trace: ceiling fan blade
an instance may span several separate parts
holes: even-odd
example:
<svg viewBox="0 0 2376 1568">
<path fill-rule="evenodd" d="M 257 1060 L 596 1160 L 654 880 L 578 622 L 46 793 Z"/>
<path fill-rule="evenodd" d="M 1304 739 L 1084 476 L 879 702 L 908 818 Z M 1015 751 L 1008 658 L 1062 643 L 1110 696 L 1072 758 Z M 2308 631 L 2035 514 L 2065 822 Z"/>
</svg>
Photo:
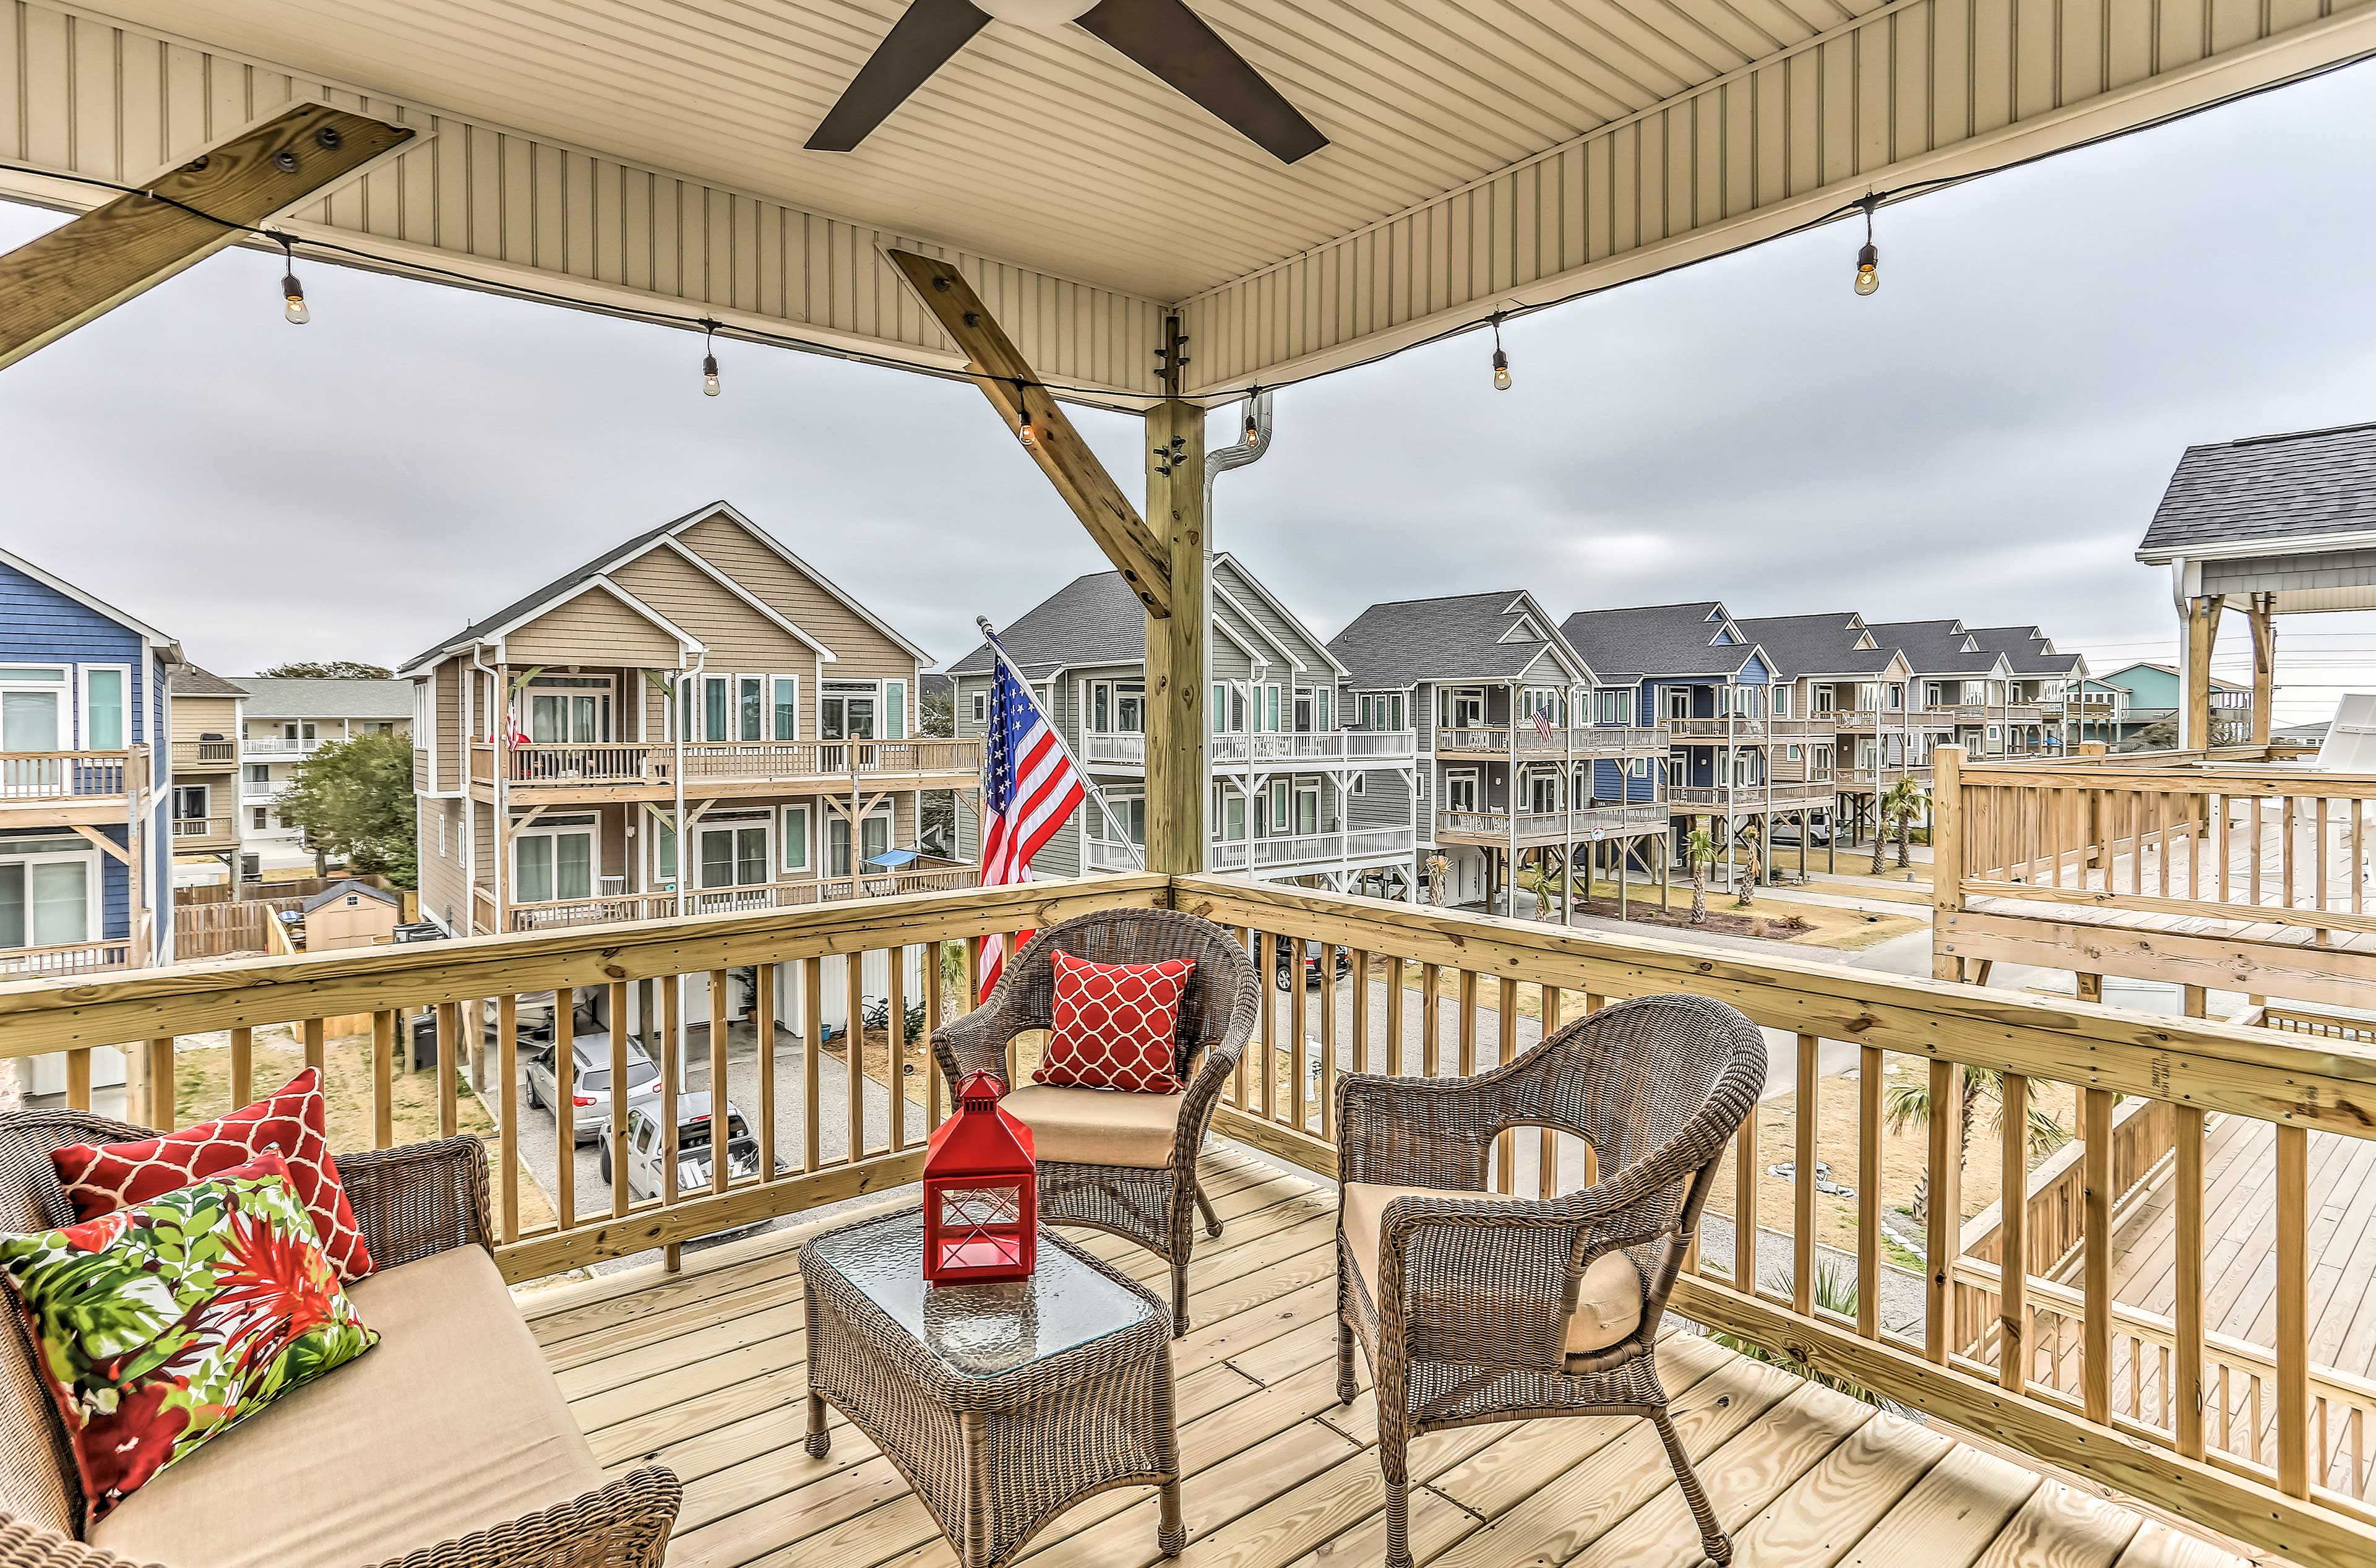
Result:
<svg viewBox="0 0 2376 1568">
<path fill-rule="evenodd" d="M 1286 163 L 1292 163 L 1329 144 L 1326 137 L 1182 0 L 1102 0 L 1077 19 L 1078 25 L 1177 89 Z"/>
<path fill-rule="evenodd" d="M 852 151 L 879 125 L 992 18 L 967 0 L 914 0 L 859 72 L 805 144 L 807 149 L 839 152 Z"/>
</svg>

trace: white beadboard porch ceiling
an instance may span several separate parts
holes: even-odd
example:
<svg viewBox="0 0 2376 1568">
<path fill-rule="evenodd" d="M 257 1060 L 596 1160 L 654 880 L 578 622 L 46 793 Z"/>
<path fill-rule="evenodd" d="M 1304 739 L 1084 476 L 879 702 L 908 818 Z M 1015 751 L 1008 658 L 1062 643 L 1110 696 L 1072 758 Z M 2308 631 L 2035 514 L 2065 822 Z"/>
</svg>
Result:
<svg viewBox="0 0 2376 1568">
<path fill-rule="evenodd" d="M 949 347 L 872 254 L 887 239 L 930 243 L 964 260 L 1047 376 L 1143 395 L 1162 306 L 1188 315 L 1194 386 L 1212 392 L 1365 357 L 1511 302 L 1540 300 L 1749 243 L 1879 189 L 2082 140 L 2376 50 L 2376 0 L 1199 0 L 1193 6 L 1325 131 L 1331 146 L 1284 167 L 1081 30 L 989 26 L 851 154 L 807 153 L 800 144 L 904 8 L 904 0 L 106 0 L 101 14 L 42 0 L 0 0 L 0 154 L 45 168 L 135 179 L 295 97 L 327 95 L 436 130 L 396 167 L 298 217 L 401 265 L 409 258 L 582 296 L 654 295 L 720 315 L 944 364 Z M 1 173 L 0 192 L 90 200 Z"/>
</svg>

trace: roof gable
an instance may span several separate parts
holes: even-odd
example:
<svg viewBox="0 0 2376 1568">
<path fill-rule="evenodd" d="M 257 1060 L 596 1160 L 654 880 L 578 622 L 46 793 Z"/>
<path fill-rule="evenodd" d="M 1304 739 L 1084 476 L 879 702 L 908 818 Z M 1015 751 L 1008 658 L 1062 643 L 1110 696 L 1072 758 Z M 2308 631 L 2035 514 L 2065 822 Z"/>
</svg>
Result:
<svg viewBox="0 0 2376 1568">
<path fill-rule="evenodd" d="M 1355 685 L 1369 689 L 1400 689 L 1434 680 L 1514 680 L 1525 675 L 1548 656 L 1568 680 L 1596 681 L 1593 665 L 1554 629 L 1541 605 L 1524 590 L 1495 591 L 1372 604 L 1327 645 L 1330 652 L 1346 669 Z"/>
<path fill-rule="evenodd" d="M 62 578 L 56 576 L 11 552 L 0 548 L 0 562 L 50 590 L 131 631 L 163 650 L 170 660 L 177 661 L 182 658 L 179 641 Z"/>
</svg>

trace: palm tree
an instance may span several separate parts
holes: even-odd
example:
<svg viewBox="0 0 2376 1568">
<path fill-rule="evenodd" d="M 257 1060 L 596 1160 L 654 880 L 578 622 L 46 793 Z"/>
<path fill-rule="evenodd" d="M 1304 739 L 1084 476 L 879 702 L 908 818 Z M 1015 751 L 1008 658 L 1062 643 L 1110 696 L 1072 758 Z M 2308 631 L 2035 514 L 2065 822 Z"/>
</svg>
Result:
<svg viewBox="0 0 2376 1568">
<path fill-rule="evenodd" d="M 1693 891 L 1691 924 L 1705 925 L 1706 918 L 1706 879 L 1708 867 L 1716 859 L 1718 851 L 1713 837 L 1704 825 L 1705 819 L 1694 818 L 1693 826 L 1686 835 L 1682 850 L 1690 874 Z"/>
<path fill-rule="evenodd" d="M 2002 1128 L 2003 1076 L 1997 1071 L 1966 1067 L 1958 1105 L 1958 1170 L 1967 1162 L 1971 1136 L 1979 1102 L 1984 1099 L 1993 1103 L 1989 1123 L 1992 1131 Z M 1932 1109 L 1928 1074 L 1911 1080 L 1884 1085 L 1883 1102 L 1885 1124 L 1893 1134 L 1927 1125 Z M 2027 1151 L 2032 1161 L 2056 1151 L 2071 1141 L 2072 1134 L 2035 1101 L 2026 1102 Z M 1926 1170 L 1916 1196 L 1917 1218 L 1927 1218 L 1928 1174 Z"/>
<path fill-rule="evenodd" d="M 1879 808 L 1883 823 L 1895 831 L 1897 837 L 1897 865 L 1902 868 L 1911 866 L 1908 841 L 1911 822 L 1929 803 L 1919 780 L 1909 774 L 1896 781 L 1882 798 Z M 1881 869 L 1881 830 L 1877 829 L 1873 872 L 1877 875 Z"/>
<path fill-rule="evenodd" d="M 1746 861 L 1743 877 L 1737 886 L 1737 907 L 1749 909 L 1752 904 L 1761 869 L 1763 840 L 1759 825 L 1753 820 L 1745 825 L 1736 837 Z"/>
<path fill-rule="evenodd" d="M 1886 792 L 1876 800 L 1874 808 L 1873 840 L 1870 874 L 1877 878 L 1883 873 L 1887 835 L 1883 823 L 1882 803 L 1886 798 Z"/>
</svg>

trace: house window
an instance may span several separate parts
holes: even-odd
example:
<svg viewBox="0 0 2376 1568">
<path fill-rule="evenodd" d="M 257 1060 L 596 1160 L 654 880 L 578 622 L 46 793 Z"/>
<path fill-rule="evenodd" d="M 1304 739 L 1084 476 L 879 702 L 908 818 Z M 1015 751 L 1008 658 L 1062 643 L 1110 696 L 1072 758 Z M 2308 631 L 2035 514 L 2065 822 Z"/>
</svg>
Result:
<svg viewBox="0 0 2376 1568">
<path fill-rule="evenodd" d="M 1358 796 L 1366 794 L 1366 774 L 1356 774 L 1351 782 L 1348 793 Z"/>
<path fill-rule="evenodd" d="M 172 799 L 173 815 L 177 820 L 202 820 L 209 814 L 209 787 L 202 785 L 174 787 Z"/>
<path fill-rule="evenodd" d="M 36 838 L 0 843 L 0 949 L 57 945 L 98 939 L 100 868 L 97 849 L 79 838 Z"/>
<path fill-rule="evenodd" d="M 674 824 L 664 817 L 652 818 L 654 830 L 651 836 L 654 887 L 662 890 L 673 889 L 677 879 L 677 860 Z"/>
<path fill-rule="evenodd" d="M 1560 810 L 1560 780 L 1557 774 L 1537 771 L 1530 774 L 1528 782 L 1529 795 L 1529 810 L 1536 814 L 1554 814 Z"/>
<path fill-rule="evenodd" d="M 822 687 L 819 738 L 830 741 L 876 739 L 880 692 L 873 683 L 826 681 Z"/>
<path fill-rule="evenodd" d="M 1622 687 L 1598 690 L 1594 695 L 1596 723 L 1607 725 L 1623 725 L 1630 722 L 1632 716 L 1632 692 Z"/>
<path fill-rule="evenodd" d="M 766 717 L 765 709 L 765 679 L 758 676 L 740 676 L 736 682 L 736 738 L 746 742 L 763 740 Z"/>
<path fill-rule="evenodd" d="M 127 671 L 120 668 L 88 668 L 83 671 L 84 703 L 83 748 L 100 751 L 123 750 L 126 744 Z"/>
<path fill-rule="evenodd" d="M 1235 788 L 1224 785 L 1215 785 L 1216 819 L 1221 826 L 1221 841 L 1243 841 L 1247 836 L 1246 797 Z"/>
<path fill-rule="evenodd" d="M 1691 719 L 1692 695 L 1689 687 L 1665 687 L 1667 718 L 1671 721 Z"/>
<path fill-rule="evenodd" d="M 1793 762 L 1801 761 L 1803 754 L 1801 744 L 1791 744 L 1786 747 L 1787 760 Z"/>
<path fill-rule="evenodd" d="M 906 739 L 905 727 L 907 682 L 890 679 L 884 683 L 884 719 L 883 737 L 892 741 Z"/>
<path fill-rule="evenodd" d="M 699 868 L 699 888 L 712 889 L 765 884 L 772 880 L 767 839 L 769 831 L 766 814 L 742 814 L 737 819 L 724 822 L 705 821 L 696 833 L 696 847 Z"/>
<path fill-rule="evenodd" d="M 270 779 L 270 769 L 267 764 L 244 764 L 243 767 L 243 778 L 246 785 L 258 788 L 269 787 Z"/>
<path fill-rule="evenodd" d="M 1138 734 L 1144 732 L 1144 681 L 1097 681 L 1090 683 L 1090 730 L 1099 734 Z"/>
<path fill-rule="evenodd" d="M 530 682 L 527 695 L 529 742 L 540 744 L 600 742 L 609 737 L 612 703 L 612 684 L 608 677 L 541 677 Z"/>
<path fill-rule="evenodd" d="M 65 712 L 64 695 L 66 673 L 63 668 L 26 667 L 0 667 L 0 750 L 14 752 L 46 752 L 63 750 Z"/>
<path fill-rule="evenodd" d="M 1645 757 L 1627 758 L 1624 764 L 1625 776 L 1634 778 L 1647 778 L 1650 773 L 1651 759 Z"/>
<path fill-rule="evenodd" d="M 826 818 L 827 873 L 836 877 L 852 874 L 849 824 L 847 816 L 836 814 Z M 888 850 L 892 823 L 891 807 L 886 804 L 864 817 L 860 833 L 859 858 L 861 862 L 872 860 Z"/>
<path fill-rule="evenodd" d="M 1482 692 L 1465 690 L 1448 694 L 1449 727 L 1455 729 L 1470 729 L 1482 728 L 1486 720 L 1486 702 Z"/>
<path fill-rule="evenodd" d="M 437 853 L 441 859 L 448 857 L 447 826 L 447 814 L 441 808 L 436 814 L 437 836 Z"/>
<path fill-rule="evenodd" d="M 512 897 L 515 902 L 529 903 L 590 897 L 594 895 L 595 839 L 591 817 L 542 819 L 515 838 Z"/>
<path fill-rule="evenodd" d="M 1270 822 L 1272 833 L 1284 834 L 1290 831 L 1293 807 L 1293 791 L 1290 780 L 1279 779 L 1273 782 L 1270 790 L 1271 808 Z"/>
<path fill-rule="evenodd" d="M 975 723 L 987 725 L 987 692 L 976 692 L 972 697 L 972 719 Z M 1218 711 L 1218 688 L 1216 687 L 1215 712 Z"/>
<path fill-rule="evenodd" d="M 778 742 L 792 742 L 798 739 L 799 680 L 792 676 L 778 676 L 774 679 L 772 688 L 772 739 Z"/>
<path fill-rule="evenodd" d="M 810 807 L 804 803 L 783 806 L 781 826 L 782 869 L 788 872 L 806 872 L 811 862 L 810 822 L 811 816 Z"/>
<path fill-rule="evenodd" d="M 1539 715 L 1545 722 L 1556 727 L 1566 727 L 1564 692 L 1553 687 L 1531 687 L 1523 690 L 1521 719 L 1530 722 Z"/>
<path fill-rule="evenodd" d="M 703 719 L 702 738 L 708 741 L 721 741 L 729 738 L 730 732 L 728 725 L 730 683 L 728 676 L 707 677 L 703 683 Z"/>
<path fill-rule="evenodd" d="M 1443 800 L 1446 811 L 1475 812 L 1478 808 L 1478 772 L 1473 769 L 1448 770 L 1444 778 Z"/>
<path fill-rule="evenodd" d="M 252 831 L 258 833 L 269 831 L 268 807 L 251 807 L 250 818 Z"/>
</svg>

